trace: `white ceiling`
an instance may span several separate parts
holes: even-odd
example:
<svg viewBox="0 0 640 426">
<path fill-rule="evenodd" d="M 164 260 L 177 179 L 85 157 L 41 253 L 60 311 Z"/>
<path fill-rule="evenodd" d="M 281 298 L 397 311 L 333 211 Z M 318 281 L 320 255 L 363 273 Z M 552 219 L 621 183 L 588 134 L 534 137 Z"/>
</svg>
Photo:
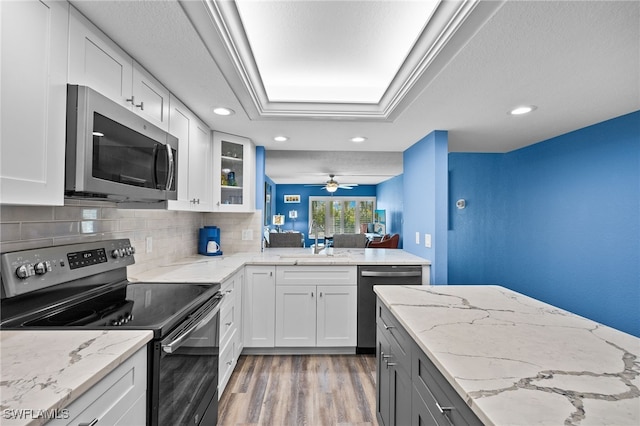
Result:
<svg viewBox="0 0 640 426">
<path fill-rule="evenodd" d="M 213 23 L 212 5 L 199 1 L 75 1 L 71 3 L 155 76 L 214 130 L 246 136 L 267 149 L 267 174 L 277 183 L 323 183 L 332 172 L 340 183 L 377 183 L 401 171 L 401 152 L 434 130 L 449 130 L 449 151 L 464 152 L 506 152 L 614 117 L 640 109 L 640 1 L 482 1 L 448 39 L 400 98 L 390 100 L 380 119 L 368 118 L 361 113 L 343 116 L 322 114 L 322 102 L 314 102 L 315 117 L 297 115 L 306 105 L 293 102 L 273 102 L 274 111 L 266 110 L 251 91 L 228 51 L 229 43 Z M 288 36 L 298 41 L 313 40 L 336 42 L 332 35 L 344 34 L 350 21 L 355 40 L 361 33 L 360 26 L 367 27 L 367 17 L 336 19 L 337 0 L 330 7 L 320 6 L 327 2 L 313 2 L 319 25 L 290 25 L 298 34 Z M 361 54 L 377 61 L 387 57 L 379 40 Z M 506 113 L 520 104 L 535 104 L 538 109 L 527 116 L 513 117 Z M 213 115 L 212 108 L 223 104 L 237 112 L 228 118 Z M 326 44 L 320 42 L 302 56 L 309 57 Z M 358 145 L 348 140 L 356 134 L 368 139 Z M 294 6 L 287 11 L 290 22 L 298 22 Z M 322 83 L 316 78 L 304 83 L 314 90 Z M 278 143 L 272 140 L 275 135 L 286 135 L 290 140 Z M 398 28 L 404 24 L 390 15 L 389 19 Z M 391 8 L 397 1 L 378 1 Z M 284 0 L 273 0 L 271 6 L 275 9 Z M 361 8 L 372 2 L 354 1 Z M 346 42 L 338 48 L 353 48 Z M 234 5 L 226 0 L 221 7 Z"/>
<path fill-rule="evenodd" d="M 365 2 L 274 1 L 236 0 L 239 23 L 243 28 L 268 99 L 273 102 L 378 103 L 387 89 L 425 27 L 427 21 L 437 3 L 428 1 L 392 2 L 387 1 Z"/>
</svg>

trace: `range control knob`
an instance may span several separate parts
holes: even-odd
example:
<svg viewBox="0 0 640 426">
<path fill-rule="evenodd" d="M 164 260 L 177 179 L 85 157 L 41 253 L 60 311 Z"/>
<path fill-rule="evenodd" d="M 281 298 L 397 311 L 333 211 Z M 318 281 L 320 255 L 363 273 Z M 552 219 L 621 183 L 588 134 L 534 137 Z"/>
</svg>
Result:
<svg viewBox="0 0 640 426">
<path fill-rule="evenodd" d="M 112 250 L 111 254 L 112 258 L 116 259 L 120 256 L 119 254 L 119 250 L 117 249 L 113 249 L 115 250 Z"/>
<path fill-rule="evenodd" d="M 35 273 L 38 275 L 42 275 L 46 274 L 48 270 L 47 266 L 45 262 L 39 262 L 34 265 L 34 267 Z"/>
<path fill-rule="evenodd" d="M 15 272 L 17 276 L 21 279 L 25 279 L 29 277 L 29 269 L 28 265 L 22 265 L 18 267 Z"/>
<path fill-rule="evenodd" d="M 125 252 L 127 256 L 131 256 L 133 254 L 133 250 L 132 247 L 126 247 L 125 250 Z"/>
</svg>

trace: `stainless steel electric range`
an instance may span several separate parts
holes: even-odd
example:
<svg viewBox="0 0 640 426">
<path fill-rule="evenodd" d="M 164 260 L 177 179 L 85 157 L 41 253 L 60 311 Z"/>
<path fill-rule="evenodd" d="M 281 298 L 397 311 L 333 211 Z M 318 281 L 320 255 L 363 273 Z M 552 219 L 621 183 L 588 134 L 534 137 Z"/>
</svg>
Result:
<svg viewBox="0 0 640 426">
<path fill-rule="evenodd" d="M 148 407 L 147 424 L 152 425 L 216 425 L 218 398 L 217 394 L 219 343 L 219 312 L 222 296 L 219 284 L 151 283 L 128 282 L 126 267 L 134 263 L 135 250 L 128 239 L 117 239 L 4 253 L 0 255 L 2 284 L 0 319 L 0 329 L 132 329 L 153 331 L 154 339 L 149 343 L 148 376 Z"/>
</svg>

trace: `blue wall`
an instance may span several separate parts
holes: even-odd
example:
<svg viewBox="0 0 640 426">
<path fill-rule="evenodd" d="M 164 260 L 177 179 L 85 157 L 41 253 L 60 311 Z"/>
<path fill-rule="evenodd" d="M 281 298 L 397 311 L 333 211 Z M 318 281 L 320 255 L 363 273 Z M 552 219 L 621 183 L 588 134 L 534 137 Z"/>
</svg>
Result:
<svg viewBox="0 0 640 426">
<path fill-rule="evenodd" d="M 265 194 L 265 181 L 266 177 L 265 172 L 266 152 L 264 146 L 256 146 L 256 181 L 255 202 L 255 206 L 256 210 L 264 210 Z"/>
<path fill-rule="evenodd" d="M 308 219 L 309 201 L 309 196 L 327 196 L 330 194 L 319 186 L 308 186 L 296 184 L 280 184 L 275 187 L 275 209 L 272 214 L 279 213 L 285 215 L 285 224 L 281 230 L 289 231 L 293 230 L 304 233 L 307 240 L 307 246 L 313 243 L 308 237 L 309 217 Z M 360 185 L 350 190 L 338 189 L 333 196 L 361 196 L 376 197 L 376 185 Z M 284 203 L 284 195 L 301 195 L 301 203 Z M 298 215 L 295 221 L 289 219 L 289 210 L 296 210 Z"/>
<path fill-rule="evenodd" d="M 449 155 L 450 188 L 450 221 L 448 259 L 449 282 L 462 284 L 495 283 L 638 336 L 640 329 L 640 111 L 572 132 L 507 154 L 463 154 L 453 153 Z M 455 209 L 455 201 L 458 197 L 467 199 L 467 207 L 462 210 Z"/>
<path fill-rule="evenodd" d="M 387 180 L 377 185 L 376 193 L 377 205 L 377 209 L 381 209 L 385 210 L 386 224 L 386 232 L 392 235 L 396 233 L 400 235 L 399 248 L 403 248 L 403 175 L 400 175 Z"/>
<path fill-rule="evenodd" d="M 448 240 L 447 233 L 448 143 L 448 133 L 444 131 L 434 131 L 406 150 L 403 156 L 403 191 L 404 219 L 403 230 L 404 238 L 403 249 L 426 259 L 431 259 L 431 284 L 447 284 L 447 272 Z M 431 248 L 426 248 L 424 242 L 425 234 L 431 234 L 432 242 Z M 415 235 L 417 231 L 420 236 L 420 243 L 416 244 Z"/>
</svg>

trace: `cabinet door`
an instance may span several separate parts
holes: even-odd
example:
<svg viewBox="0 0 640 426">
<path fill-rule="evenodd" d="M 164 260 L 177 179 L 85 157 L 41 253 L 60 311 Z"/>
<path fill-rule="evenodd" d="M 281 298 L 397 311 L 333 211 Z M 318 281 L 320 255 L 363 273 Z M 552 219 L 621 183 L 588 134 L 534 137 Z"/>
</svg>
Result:
<svg viewBox="0 0 640 426">
<path fill-rule="evenodd" d="M 389 426 L 397 426 L 411 425 L 412 403 L 412 385 L 411 378 L 407 372 L 396 366 L 390 361 L 388 365 L 390 370 L 390 419 Z"/>
<path fill-rule="evenodd" d="M 139 64 L 133 61 L 133 75 L 132 90 L 134 111 L 163 130 L 168 131 L 169 113 L 169 91 L 163 86 Z"/>
<path fill-rule="evenodd" d="M 189 197 L 189 166 L 190 150 L 191 132 L 193 125 L 193 114 L 176 98 L 172 98 L 171 101 L 169 127 L 169 132 L 179 140 L 178 153 L 177 178 L 177 200 L 169 200 L 168 205 L 169 210 L 191 210 L 192 204 Z"/>
<path fill-rule="evenodd" d="M 133 60 L 126 53 L 87 19 L 77 10 L 77 9 L 70 7 L 69 36 L 69 83 L 88 86 L 113 100 L 130 109 L 132 105 Z"/>
<path fill-rule="evenodd" d="M 317 286 L 318 295 L 317 304 L 317 346 L 337 346 L 344 347 L 357 345 L 357 301 L 356 286 Z"/>
<path fill-rule="evenodd" d="M 316 345 L 316 301 L 317 295 L 315 286 L 276 286 L 276 315 L 275 340 L 276 346 L 293 347 L 304 347 Z"/>
<path fill-rule="evenodd" d="M 391 401 L 390 394 L 390 369 L 387 361 L 390 354 L 390 344 L 385 330 L 378 326 L 377 331 L 376 368 L 377 378 L 376 408 L 378 421 L 382 426 L 390 426 L 390 405 Z"/>
<path fill-rule="evenodd" d="M 64 169 L 67 63 L 68 3 L 56 1 L 23 2 L 1 1 L 0 5 L 1 33 L 1 82 L 0 179 L 0 204 L 64 205 Z"/>
<path fill-rule="evenodd" d="M 237 324 L 236 323 L 237 329 L 234 335 L 237 355 L 241 353 L 243 348 L 243 301 L 245 268 L 241 268 L 235 275 L 234 279 L 236 283 L 234 289 L 233 294 L 235 294 L 235 300 Z"/>
<path fill-rule="evenodd" d="M 275 267 L 271 266 L 247 266 L 245 269 L 245 287 L 243 293 L 243 338 L 245 347 L 274 347 L 275 335 L 274 329 L 275 321 L 275 282 L 274 273 Z"/>
<path fill-rule="evenodd" d="M 439 426 L 440 424 L 429 409 L 427 405 L 415 389 L 412 396 L 412 415 L 411 424 L 418 426 Z"/>
<path fill-rule="evenodd" d="M 227 212 L 252 212 L 255 208 L 255 147 L 249 139 L 214 131 L 213 135 L 214 149 L 214 207 L 216 211 Z"/>
<path fill-rule="evenodd" d="M 196 118 L 193 122 L 192 137 L 189 148 L 189 198 L 197 211 L 213 211 L 212 175 L 212 152 L 211 133 L 210 128 Z"/>
</svg>

